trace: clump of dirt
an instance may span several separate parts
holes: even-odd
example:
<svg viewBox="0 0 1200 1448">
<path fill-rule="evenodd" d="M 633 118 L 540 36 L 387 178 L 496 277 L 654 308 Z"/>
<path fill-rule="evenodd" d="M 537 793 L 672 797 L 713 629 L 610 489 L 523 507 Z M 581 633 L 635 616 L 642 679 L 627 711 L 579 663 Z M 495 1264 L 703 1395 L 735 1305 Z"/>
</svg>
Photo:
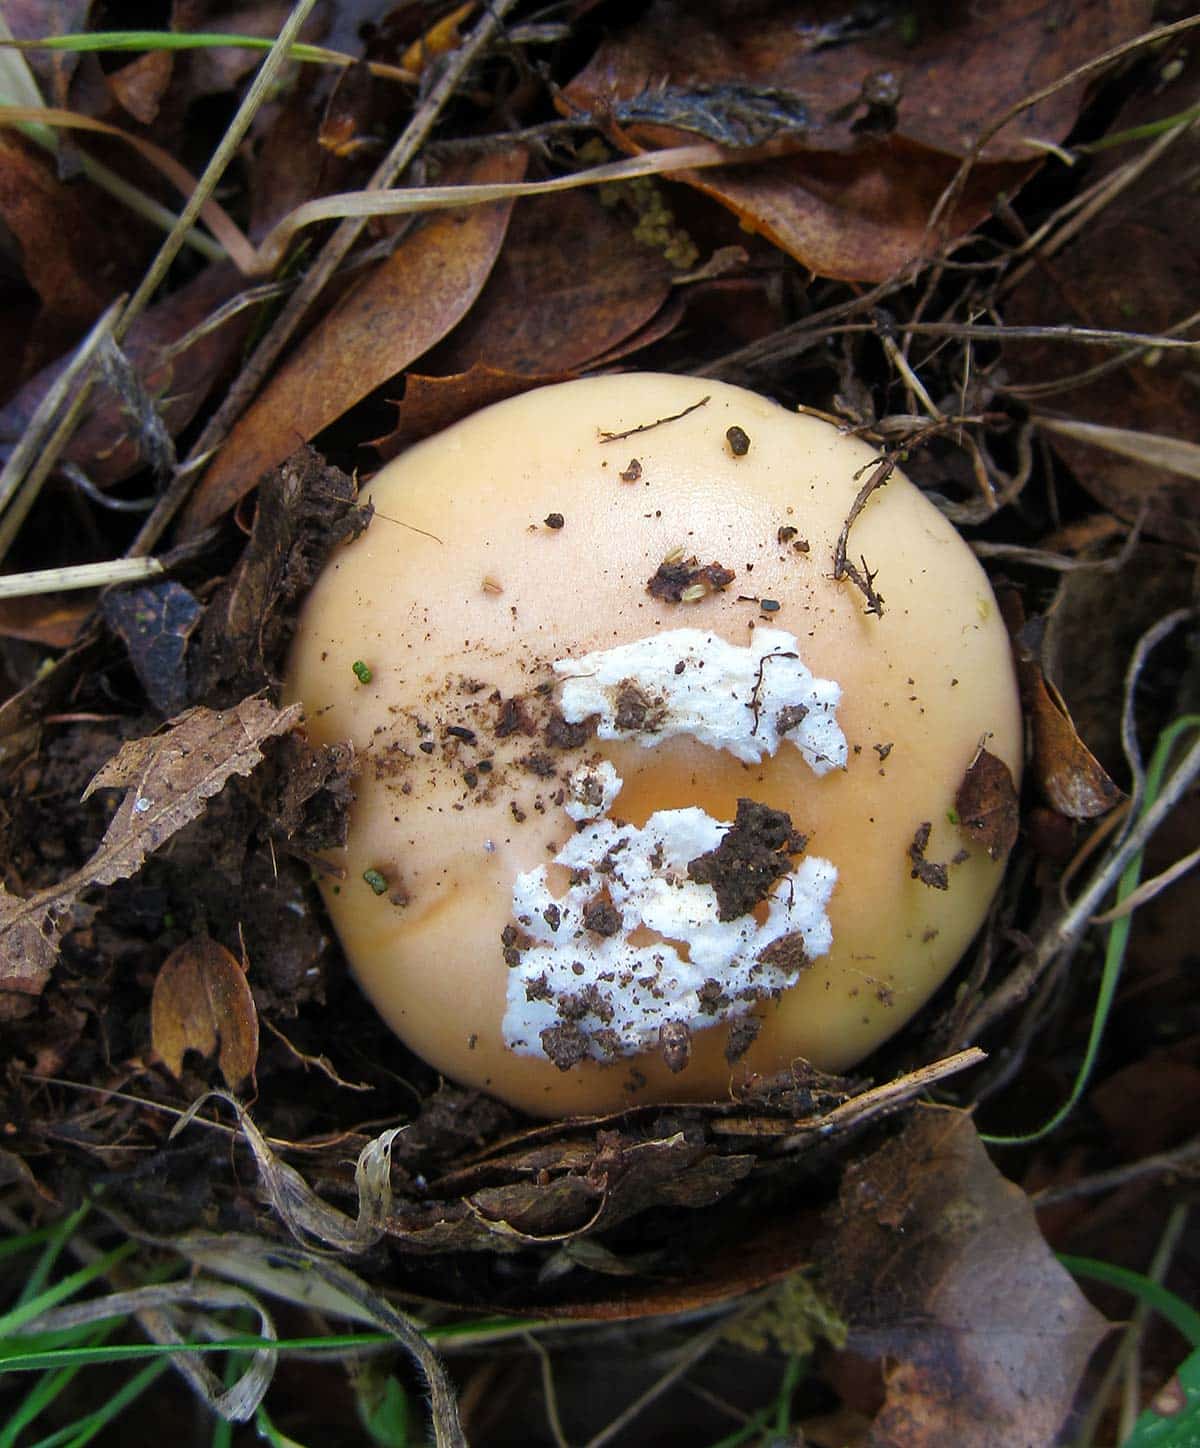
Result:
<svg viewBox="0 0 1200 1448">
<path fill-rule="evenodd" d="M 698 883 L 711 885 L 717 895 L 719 920 L 726 921 L 745 915 L 768 896 L 776 880 L 789 873 L 791 866 L 789 857 L 803 852 L 808 838 L 795 828 L 789 814 L 746 798 L 738 801 L 735 820 L 717 848 L 693 859 L 688 865 L 688 877 Z"/>
</svg>

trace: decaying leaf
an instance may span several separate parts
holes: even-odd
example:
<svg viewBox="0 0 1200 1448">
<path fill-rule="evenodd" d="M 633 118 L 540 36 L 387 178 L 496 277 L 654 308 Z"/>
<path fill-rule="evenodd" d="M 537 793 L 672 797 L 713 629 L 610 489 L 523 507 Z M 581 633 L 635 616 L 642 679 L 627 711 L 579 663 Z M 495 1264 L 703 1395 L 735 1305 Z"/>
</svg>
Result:
<svg viewBox="0 0 1200 1448">
<path fill-rule="evenodd" d="M 210 266 L 140 316 L 134 324 L 122 348 L 145 390 L 156 399 L 159 419 L 173 437 L 186 425 L 240 346 L 257 312 L 248 306 L 229 313 L 222 310 L 242 288 L 241 278 L 231 263 Z M 143 464 L 141 441 L 116 393 L 99 389 L 93 404 L 68 446 L 65 456 L 80 466 L 93 484 L 106 487 L 127 477 Z M 59 359 L 39 371 L 0 411 L 0 439 L 19 439 L 35 410 L 70 359 Z M 212 325 L 219 313 L 225 319 L 218 325 Z"/>
<path fill-rule="evenodd" d="M 227 949 L 209 937 L 200 937 L 183 944 L 168 957 L 156 976 L 151 1003 L 151 1038 L 153 1047 L 174 1077 L 181 1077 L 185 1053 L 192 1049 L 207 1058 L 219 1045 L 218 1064 L 226 1084 L 235 1092 L 253 1078 L 258 1056 L 259 1027 L 254 1000 L 243 967 Z"/>
<path fill-rule="evenodd" d="M 889 1360 L 886 1403 L 875 1420 L 869 1442 L 879 1448 L 1001 1448 L 1054 1442 L 1089 1357 L 1108 1328 L 1055 1258 L 1039 1232 L 1032 1205 L 993 1165 L 965 1112 L 925 1109 L 912 1118 L 898 1137 L 847 1170 L 824 1253 L 823 1288 L 849 1327 L 849 1347 L 864 1356 Z"/>
<path fill-rule="evenodd" d="M 370 521 L 370 510 L 356 510 L 357 489 L 353 479 L 303 447 L 262 483 L 250 541 L 232 575 L 224 582 L 208 606 L 192 653 L 191 674 L 195 694 L 213 703 L 242 697 L 272 684 L 282 671 L 284 653 L 294 625 L 296 604 L 312 584 L 332 548 L 358 534 Z"/>
<path fill-rule="evenodd" d="M 841 4 L 748 6 L 729 1 L 705 6 L 658 0 L 633 23 L 612 35 L 564 92 L 563 106 L 620 118 L 622 144 L 671 144 L 709 125 L 687 117 L 713 112 L 713 96 L 736 91 L 777 98 L 772 106 L 759 106 L 744 137 L 769 155 L 755 163 L 684 178 L 735 211 L 744 222 L 823 275 L 880 281 L 922 251 L 929 214 L 961 158 L 993 119 L 1079 62 L 1145 29 L 1150 9 L 1142 0 L 1113 0 L 1064 13 L 1055 4 L 1008 0 L 982 9 L 922 7 L 917 11 L 886 7 L 853 16 Z M 1004 127 L 986 146 L 949 225 L 958 235 L 984 214 L 992 197 L 1017 188 L 1038 156 L 1036 143 L 1064 139 L 1084 95 L 1080 84 L 1059 89 Z M 637 104 L 647 119 L 625 122 L 620 112 L 625 104 Z"/>
<path fill-rule="evenodd" d="M 1011 772 L 1005 762 L 982 748 L 967 771 L 957 793 L 955 805 L 960 827 L 974 842 L 983 846 L 992 859 L 1000 859 L 1008 853 L 1016 842 L 1019 829 L 1019 804 Z"/>
<path fill-rule="evenodd" d="M 1035 776 L 1046 798 L 1059 813 L 1076 820 L 1095 818 L 1107 812 L 1122 798 L 1121 792 L 1079 736 L 1061 695 L 1035 665 L 1027 669 L 1028 707 L 1033 729 Z"/>
<path fill-rule="evenodd" d="M 189 503 L 185 516 L 185 533 L 199 533 L 256 486 L 263 474 L 442 339 L 469 309 L 491 271 L 506 233 L 512 202 L 504 202 L 437 214 L 409 234 L 389 257 L 348 293 L 295 349 L 235 427 Z M 526 155 L 519 148 L 485 158 L 458 179 L 464 183 L 519 180 L 524 171 Z"/>
<path fill-rule="evenodd" d="M 84 866 L 59 883 L 23 899 L 0 895 L 0 978 L 22 983 L 10 988 L 34 995 L 42 989 L 52 966 L 59 919 L 86 888 L 113 883 L 137 872 L 149 854 L 202 812 L 206 803 L 235 775 L 246 775 L 262 760 L 262 743 L 293 728 L 302 714 L 298 705 L 279 710 L 261 698 L 248 698 L 226 712 L 197 708 L 178 717 L 162 734 L 130 741 L 96 774 L 84 793 L 85 800 L 98 789 L 128 787 L 98 849 Z"/>
<path fill-rule="evenodd" d="M 144 587 L 112 590 L 103 599 L 101 607 L 105 620 L 124 642 L 132 665 L 151 703 L 164 715 L 170 717 L 180 712 L 188 702 L 186 655 L 188 641 L 204 611 L 189 590 L 172 579 Z"/>
</svg>

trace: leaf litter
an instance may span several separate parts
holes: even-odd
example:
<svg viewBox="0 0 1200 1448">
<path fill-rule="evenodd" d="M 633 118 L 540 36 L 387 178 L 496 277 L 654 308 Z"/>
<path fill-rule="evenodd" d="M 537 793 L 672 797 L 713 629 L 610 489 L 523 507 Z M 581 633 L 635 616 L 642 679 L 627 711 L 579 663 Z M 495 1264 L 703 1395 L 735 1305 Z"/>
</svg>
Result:
<svg viewBox="0 0 1200 1448">
<path fill-rule="evenodd" d="M 1115 0 L 1071 14 L 1017 1 L 953 23 L 892 7 L 727 8 L 657 2 L 632 18 L 582 6 L 565 31 L 450 10 L 428 31 L 399 11 L 369 35 L 369 74 L 305 65 L 256 116 L 221 198 L 258 239 L 307 203 L 363 188 L 394 136 L 416 207 L 430 184 L 523 174 L 531 186 L 571 179 L 602 154 L 683 143 L 727 148 L 701 170 L 501 201 L 398 223 L 365 206 L 328 241 L 310 228 L 275 281 L 259 286 L 226 262 L 180 262 L 124 338 L 18 534 L 9 567 L 32 569 L 157 548 L 183 504 L 190 544 L 169 554 L 163 583 L 111 592 L 98 610 L 0 617 L 0 751 L 8 865 L 0 889 L 0 1025 L 9 1055 L 6 1150 L 61 1193 L 81 1161 L 105 1166 L 111 1207 L 134 1233 L 209 1234 L 205 1264 L 269 1295 L 289 1271 L 287 1298 L 386 1321 L 374 1282 L 455 1307 L 609 1323 L 704 1311 L 760 1322 L 756 1335 L 689 1339 L 714 1374 L 732 1353 L 728 1408 L 755 1422 L 749 1366 L 803 1344 L 806 1315 L 831 1327 L 811 1375 L 775 1414 L 819 1438 L 831 1402 L 865 1442 L 1052 1441 L 1102 1329 L 1049 1256 L 1021 1189 L 997 1175 L 966 1117 L 915 1105 L 923 1095 L 970 1104 L 1001 1132 L 1049 1095 L 1087 1020 L 1094 947 L 1074 928 L 1070 890 L 1107 876 L 1123 827 L 1114 805 L 1140 788 L 1130 741 L 1149 741 L 1199 693 L 1184 630 L 1129 661 L 1137 639 L 1193 604 L 1188 312 L 1186 206 L 1161 205 L 1190 175 L 1191 64 L 1169 23 L 1154 46 L 1129 44 L 1150 22 L 1146 5 Z M 954 810 L 965 841 L 999 855 L 1017 838 L 1008 883 L 962 977 L 856 1077 L 738 1081 L 730 1101 L 535 1126 L 487 1097 L 448 1086 L 386 1035 L 347 979 L 311 893 L 318 851 L 340 838 L 353 790 L 353 752 L 312 749 L 274 696 L 299 601 L 330 550 L 373 520 L 357 509 L 354 473 L 485 404 L 548 380 L 624 365 L 732 376 L 835 417 L 884 449 L 972 536 L 1026 616 L 1014 622 L 1034 746 L 1030 788 L 1019 797 L 982 742 Z M 1054 1217 L 1055 1244 L 1139 1265 L 1169 1193 L 1139 1166 L 1124 1096 L 1169 1103 L 1194 1032 L 1173 897 L 1184 880 L 1137 909 L 1174 935 L 1158 970 L 1144 961 L 1089 1105 L 1068 1122 L 1054 1180 L 1059 1194 L 1128 1168 L 1140 1194 L 1137 1232 L 1097 1208 Z M 11 449 L 117 284 L 78 267 L 79 236 L 132 236 L 127 286 L 149 263 L 155 234 L 103 190 L 83 218 L 70 185 L 18 142 L 11 213 L 50 255 L 30 257 L 7 329 L 0 442 Z M 64 52 L 26 52 L 47 100 L 89 121 L 144 128 L 197 170 L 183 121 L 197 96 L 241 96 L 256 57 L 224 49 L 98 68 Z M 726 1418 L 666 1374 L 612 1420 L 654 1434 L 659 1409 L 715 1440 Z M 514 83 L 494 59 L 454 68 L 501 27 L 508 57 L 537 58 Z M 1163 826 L 1160 874 L 1198 843 L 1181 809 Z M 991 1056 L 938 1053 L 964 1021 L 983 1022 Z M 1016 1153 L 1000 1165 L 1032 1190 L 1048 1158 Z M 559 1404 L 588 1438 L 605 1430 L 581 1393 Z M 239 1092 L 236 1130 L 208 1093 L 217 1079 Z M 61 27 L 43 4 L 29 1 L 23 36 Z M 333 5 L 334 34 L 345 51 L 363 38 Z M 568 1341 L 548 1338 L 554 1366 L 572 1384 Z M 1163 1381 L 1178 1363 L 1152 1338 L 1148 1358 Z M 96 133 L 74 129 L 63 153 L 84 156 Z M 385 72 L 428 66 L 420 91 Z M 1142 131 L 1106 151 L 1086 146 L 1139 125 Z M 238 18 L 269 32 L 284 8 Z M 1124 69 L 1088 63 L 1122 45 Z"/>
</svg>

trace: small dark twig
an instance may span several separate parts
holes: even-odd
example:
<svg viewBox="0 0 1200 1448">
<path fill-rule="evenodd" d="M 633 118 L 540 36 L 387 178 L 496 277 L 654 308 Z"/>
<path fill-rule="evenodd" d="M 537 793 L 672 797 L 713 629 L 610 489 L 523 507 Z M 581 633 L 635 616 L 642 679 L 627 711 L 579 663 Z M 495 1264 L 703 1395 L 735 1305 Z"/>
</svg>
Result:
<svg viewBox="0 0 1200 1448">
<path fill-rule="evenodd" d="M 887 483 L 896 467 L 895 457 L 883 457 L 858 492 L 843 524 L 833 554 L 833 578 L 835 582 L 847 577 L 862 592 L 867 602 L 866 613 L 882 618 L 884 601 L 873 585 L 878 572 L 870 570 L 864 557 L 860 557 L 862 570 L 847 557 L 849 531 L 862 512 L 870 496 Z"/>
<path fill-rule="evenodd" d="M 615 433 L 602 430 L 599 431 L 599 439 L 602 444 L 625 439 L 648 431 L 670 422 L 679 420 L 708 403 L 711 396 L 707 395 L 678 413 L 667 416 L 650 423 L 642 424 L 627 430 Z"/>
</svg>

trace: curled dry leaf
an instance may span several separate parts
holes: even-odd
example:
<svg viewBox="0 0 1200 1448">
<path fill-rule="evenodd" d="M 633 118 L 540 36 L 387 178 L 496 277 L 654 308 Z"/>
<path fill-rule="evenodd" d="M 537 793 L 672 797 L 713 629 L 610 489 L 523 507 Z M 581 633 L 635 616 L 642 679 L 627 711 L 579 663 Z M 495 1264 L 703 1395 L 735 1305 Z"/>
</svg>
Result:
<svg viewBox="0 0 1200 1448">
<path fill-rule="evenodd" d="M 1121 799 L 1122 793 L 1081 739 L 1062 698 L 1037 665 L 1027 665 L 1028 706 L 1033 728 L 1035 778 L 1046 798 L 1059 813 L 1076 820 L 1095 818 L 1107 812 Z"/>
<path fill-rule="evenodd" d="M 58 922 L 81 893 L 92 886 L 111 884 L 136 873 L 150 853 L 203 812 L 206 803 L 235 775 L 246 775 L 262 760 L 262 743 L 291 729 L 300 719 L 299 705 L 279 710 L 263 699 L 249 698 L 225 712 L 198 708 L 181 715 L 161 734 L 130 741 L 92 779 L 83 798 L 102 788 L 128 788 L 97 850 L 84 866 L 59 883 L 23 899 L 0 893 L 0 987 L 37 995 L 44 986 L 57 953 Z"/>
<path fill-rule="evenodd" d="M 1019 808 L 1017 794 L 1010 770 L 1005 762 L 982 748 L 967 770 L 957 794 L 955 805 L 960 827 L 972 841 L 984 847 L 992 859 L 1000 859 L 1008 853 L 1016 842 L 1019 828 Z"/>
<path fill-rule="evenodd" d="M 236 1091 L 253 1079 L 258 1056 L 259 1028 L 254 1000 L 242 966 L 226 948 L 208 937 L 200 937 L 183 944 L 167 958 L 156 977 L 151 1002 L 151 1044 L 174 1077 L 181 1077 L 185 1053 L 192 1049 L 207 1058 L 219 1046 L 218 1064 L 227 1086 Z"/>
<path fill-rule="evenodd" d="M 913 1117 L 898 1137 L 846 1171 L 828 1239 L 817 1252 L 824 1265 L 821 1285 L 849 1327 L 849 1346 L 855 1353 L 891 1361 L 886 1400 L 867 1440 L 880 1448 L 936 1448 L 947 1443 L 976 1448 L 1052 1443 L 1069 1409 L 1084 1367 L 1108 1328 L 1052 1254 L 1039 1231 L 1032 1204 L 991 1162 L 966 1113 L 928 1109 Z"/>
</svg>

